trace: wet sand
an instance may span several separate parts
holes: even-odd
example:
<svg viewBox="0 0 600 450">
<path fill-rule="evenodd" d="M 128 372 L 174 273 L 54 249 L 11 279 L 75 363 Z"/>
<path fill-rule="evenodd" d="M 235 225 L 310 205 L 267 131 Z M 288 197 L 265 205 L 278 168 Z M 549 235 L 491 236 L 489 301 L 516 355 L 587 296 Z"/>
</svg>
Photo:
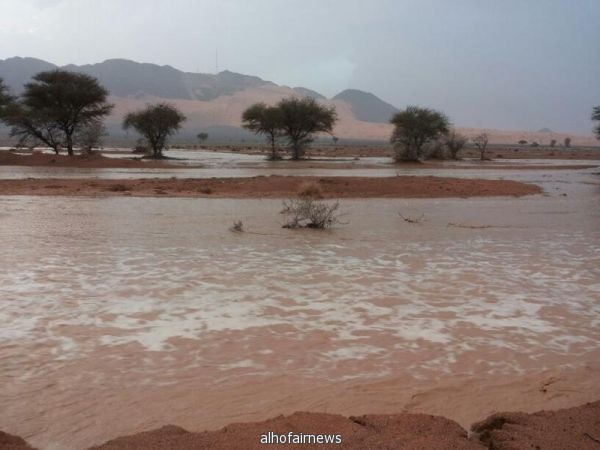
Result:
<svg viewBox="0 0 600 450">
<path fill-rule="evenodd" d="M 244 198 L 283 198 L 296 196 L 303 186 L 318 186 L 324 198 L 440 198 L 459 197 L 512 196 L 516 197 L 542 193 L 541 189 L 535 185 L 509 180 L 492 180 L 449 178 L 429 176 L 366 177 L 316 177 L 271 176 L 265 177 L 190 179 L 128 179 L 124 180 L 88 179 L 36 179 L 0 180 L 0 191 L 1 195 L 83 196 L 183 197 Z"/>
</svg>

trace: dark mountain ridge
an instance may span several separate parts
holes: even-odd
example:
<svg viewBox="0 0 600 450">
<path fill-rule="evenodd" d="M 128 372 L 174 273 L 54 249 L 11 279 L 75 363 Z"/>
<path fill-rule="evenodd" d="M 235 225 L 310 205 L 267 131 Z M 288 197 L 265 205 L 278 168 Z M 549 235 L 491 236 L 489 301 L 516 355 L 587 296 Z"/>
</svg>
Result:
<svg viewBox="0 0 600 450">
<path fill-rule="evenodd" d="M 89 74 L 98 79 L 100 83 L 106 87 L 113 96 L 127 98 L 142 98 L 148 95 L 167 99 L 209 101 L 224 95 L 230 95 L 246 89 L 264 86 L 278 86 L 273 83 L 257 77 L 226 71 L 215 74 L 208 74 L 184 72 L 167 65 L 163 66 L 149 63 L 141 63 L 124 59 L 110 59 L 100 63 L 81 65 L 70 64 L 62 67 L 36 58 L 13 57 L 0 61 L 0 76 L 14 93 L 20 94 L 24 86 L 37 72 L 60 69 Z M 351 89 L 342 92 L 333 98 L 350 104 L 354 113 L 359 120 L 369 122 L 388 122 L 391 116 L 397 109 L 370 93 Z M 319 100 L 327 100 L 324 96 L 317 92 L 303 87 L 295 87 L 290 90 L 302 96 L 309 96 Z"/>
</svg>

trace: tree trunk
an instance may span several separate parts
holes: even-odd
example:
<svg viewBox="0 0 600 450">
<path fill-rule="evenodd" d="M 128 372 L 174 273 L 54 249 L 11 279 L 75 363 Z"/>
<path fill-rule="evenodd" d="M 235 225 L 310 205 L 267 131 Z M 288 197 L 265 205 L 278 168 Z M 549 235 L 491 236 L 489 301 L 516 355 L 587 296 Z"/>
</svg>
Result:
<svg viewBox="0 0 600 450">
<path fill-rule="evenodd" d="M 66 135 L 67 151 L 69 156 L 73 156 L 74 155 L 73 148 L 73 144 L 72 135 L 68 134 Z"/>
<path fill-rule="evenodd" d="M 300 160 L 301 154 L 301 145 L 297 143 L 294 143 L 292 147 L 292 159 L 295 160 Z"/>
<path fill-rule="evenodd" d="M 275 161 L 275 160 L 279 159 L 277 153 L 275 137 L 271 136 L 270 140 L 271 142 L 271 148 L 272 152 L 271 156 L 271 160 Z"/>
</svg>

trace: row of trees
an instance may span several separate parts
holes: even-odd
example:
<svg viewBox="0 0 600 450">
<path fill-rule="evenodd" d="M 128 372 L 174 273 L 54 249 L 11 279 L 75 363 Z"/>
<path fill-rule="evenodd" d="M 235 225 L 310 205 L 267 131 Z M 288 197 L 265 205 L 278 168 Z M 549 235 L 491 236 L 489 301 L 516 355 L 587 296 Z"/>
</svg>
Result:
<svg viewBox="0 0 600 450">
<path fill-rule="evenodd" d="M 35 146 L 39 143 L 44 144 L 58 153 L 65 147 L 69 156 L 73 155 L 75 146 L 88 150 L 92 149 L 106 133 L 103 120 L 112 110 L 114 106 L 107 102 L 108 92 L 95 78 L 88 75 L 59 70 L 38 73 L 31 81 L 25 85 L 23 94 L 18 98 L 10 95 L 7 88 L 0 78 L 0 120 L 11 126 L 11 136 L 18 138 L 21 145 Z M 185 120 L 185 116 L 173 106 L 165 103 L 149 105 L 145 109 L 127 114 L 123 122 L 123 129 L 133 128 L 143 136 L 151 151 L 151 157 L 160 158 L 168 138 L 176 132 Z"/>
<path fill-rule="evenodd" d="M 292 153 L 292 159 L 296 160 L 301 159 L 307 146 L 314 140 L 314 136 L 318 133 L 327 133 L 332 134 L 334 126 L 337 120 L 337 114 L 335 108 L 321 105 L 312 97 L 298 98 L 292 97 L 280 100 L 275 106 L 269 106 L 264 103 L 256 103 L 244 111 L 242 117 L 242 123 L 243 127 L 255 133 L 266 137 L 271 147 L 270 159 L 275 160 L 280 159 L 277 149 L 278 141 L 284 138 Z"/>
<path fill-rule="evenodd" d="M 11 134 L 22 142 L 33 141 L 45 144 L 58 154 L 61 148 L 66 148 L 68 154 L 73 155 L 75 145 L 90 150 L 105 133 L 103 120 L 111 111 L 114 106 L 107 102 L 108 91 L 89 75 L 59 70 L 38 73 L 24 88 L 23 94 L 18 98 L 11 96 L 0 78 L 0 120 L 11 126 Z M 257 134 L 265 136 L 271 147 L 271 160 L 280 159 L 278 146 L 283 140 L 291 151 L 292 159 L 296 160 L 302 158 L 307 147 L 318 133 L 327 133 L 332 135 L 337 116 L 335 108 L 321 105 L 312 97 L 299 98 L 292 97 L 280 100 L 276 105 L 270 106 L 264 103 L 256 103 L 244 111 L 242 117 L 242 126 Z M 397 161 L 416 161 L 422 159 L 426 150 L 440 157 L 448 156 L 454 160 L 467 143 L 467 137 L 452 129 L 448 117 L 443 113 L 432 109 L 415 106 L 410 106 L 392 116 L 390 122 L 395 126 L 390 140 L 394 146 Z M 180 129 L 186 118 L 177 108 L 166 103 L 160 103 L 126 115 L 123 122 L 123 129 L 134 129 L 143 136 L 153 157 L 160 158 L 169 138 Z M 473 139 L 474 146 L 479 150 L 481 159 L 487 159 L 485 154 L 489 139 L 487 134 L 483 133 Z M 592 120 L 600 122 L 600 106 L 593 109 Z M 209 137 L 205 132 L 197 136 L 202 142 Z M 600 140 L 600 124 L 593 129 Z"/>
</svg>

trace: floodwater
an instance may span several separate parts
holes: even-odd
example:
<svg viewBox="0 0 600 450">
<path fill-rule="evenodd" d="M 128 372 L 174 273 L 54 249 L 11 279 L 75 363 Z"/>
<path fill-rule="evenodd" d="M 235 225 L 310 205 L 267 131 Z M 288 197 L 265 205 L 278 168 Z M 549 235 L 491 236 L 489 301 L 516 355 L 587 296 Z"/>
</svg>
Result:
<svg viewBox="0 0 600 450">
<path fill-rule="evenodd" d="M 80 449 L 119 436 L 172 423 L 197 431 L 239 421 L 258 420 L 299 410 L 352 413 L 401 411 L 405 406 L 389 390 L 406 392 L 406 402 L 426 386 L 434 388 L 450 380 L 512 379 L 554 368 L 574 369 L 600 358 L 600 182 L 597 170 L 542 172 L 538 171 L 504 171 L 502 176 L 540 182 L 547 194 L 517 199 L 493 199 L 343 200 L 344 224 L 328 231 L 282 229 L 278 200 L 236 200 L 218 199 L 0 197 L 0 236 L 3 245 L 0 263 L 0 426 L 44 449 Z M 247 233 L 232 233 L 227 229 L 236 220 L 243 220 Z M 398 214 L 424 218 L 421 224 L 406 224 Z"/>
</svg>

